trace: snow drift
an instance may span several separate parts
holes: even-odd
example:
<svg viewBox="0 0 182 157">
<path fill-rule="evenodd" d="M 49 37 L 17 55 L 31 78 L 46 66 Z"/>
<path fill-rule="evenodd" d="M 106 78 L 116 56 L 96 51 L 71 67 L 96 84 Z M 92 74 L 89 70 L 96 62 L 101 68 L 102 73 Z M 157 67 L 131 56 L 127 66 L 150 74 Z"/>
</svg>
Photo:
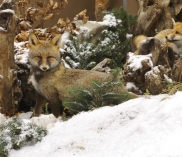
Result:
<svg viewBox="0 0 182 157">
<path fill-rule="evenodd" d="M 19 150 L 11 150 L 9 157 L 21 157 L 19 156 L 27 157 L 61 157 L 59 156 L 68 157 L 141 157 L 182 157 L 182 148 L 181 150 L 182 142 L 182 92 L 177 92 L 176 94 L 171 96 L 167 95 L 149 96 L 144 96 L 136 99 L 130 100 L 117 106 L 111 107 L 104 107 L 88 112 L 83 112 L 66 121 L 59 121 L 50 127 L 48 135 L 40 142 L 35 145 L 26 146 Z"/>
</svg>

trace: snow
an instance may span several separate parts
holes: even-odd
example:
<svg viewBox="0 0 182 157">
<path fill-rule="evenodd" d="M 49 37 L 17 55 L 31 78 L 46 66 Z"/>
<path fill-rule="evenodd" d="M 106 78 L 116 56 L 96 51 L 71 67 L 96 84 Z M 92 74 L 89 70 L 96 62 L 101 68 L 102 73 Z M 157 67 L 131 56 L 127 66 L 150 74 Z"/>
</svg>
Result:
<svg viewBox="0 0 182 157">
<path fill-rule="evenodd" d="M 110 27 L 114 26 L 114 28 L 117 24 L 117 21 L 114 15 L 110 14 L 106 14 L 103 18 L 103 23 L 104 23 Z M 118 21 L 121 22 L 121 21 L 122 20 Z"/>
<path fill-rule="evenodd" d="M 3 0 L 3 3 L 8 3 L 12 2 L 12 0 Z"/>
<path fill-rule="evenodd" d="M 55 123 L 57 121 L 57 117 L 56 119 L 53 114 L 49 114 L 51 115 L 42 115 L 39 117 L 35 117 L 31 118 L 31 122 L 37 125 L 45 128 L 49 127 L 49 125 Z"/>
<path fill-rule="evenodd" d="M 74 21 L 76 25 L 79 29 L 80 30 L 76 31 L 77 36 L 78 34 L 82 36 L 83 37 L 85 37 L 91 34 L 93 34 L 93 35 L 98 33 L 98 30 L 99 32 L 102 27 L 102 30 L 105 26 L 106 27 L 109 22 L 108 21 L 106 25 L 106 22 L 102 22 L 90 21 L 86 22 L 88 23 L 83 24 L 82 20 L 76 20 L 78 21 Z"/>
<path fill-rule="evenodd" d="M 132 82 L 127 82 L 126 85 L 126 89 L 128 90 L 132 89 L 139 90 L 137 86 Z"/>
<path fill-rule="evenodd" d="M 157 79 L 159 76 L 158 75 L 160 72 L 159 67 L 163 67 L 160 65 L 156 66 L 152 69 L 152 70 L 145 73 L 145 77 L 153 77 Z"/>
<path fill-rule="evenodd" d="M 7 31 L 2 27 L 0 27 L 0 31 Z"/>
<path fill-rule="evenodd" d="M 13 10 L 11 9 L 3 9 L 5 10 L 0 10 L 0 14 L 4 13 L 8 13 L 15 14 Z"/>
<path fill-rule="evenodd" d="M 102 42 L 101 40 L 101 45 L 104 46 L 105 46 L 110 43 L 110 39 L 109 38 L 105 38 Z"/>
<path fill-rule="evenodd" d="M 164 73 L 164 77 L 166 81 L 166 82 L 171 83 L 173 83 L 173 80 L 170 78 L 165 74 Z"/>
<path fill-rule="evenodd" d="M 64 51 L 64 48 L 63 50 L 65 42 L 70 39 L 69 38 L 70 33 L 65 31 L 62 35 L 61 38 L 61 42 L 59 44 L 61 45 L 59 45 L 61 49 L 62 47 L 62 51 Z"/>
<path fill-rule="evenodd" d="M 19 156 L 28 157 L 57 157 L 61 156 L 68 157 L 138 157 L 181 157 L 182 155 L 182 112 L 182 92 L 178 92 L 174 95 L 143 96 L 112 107 L 104 107 L 88 112 L 83 112 L 73 117 L 67 121 L 56 121 L 49 129 L 48 135 L 44 137 L 42 141 L 34 145 L 25 146 L 19 150 L 11 150 L 9 157 L 21 157 Z"/>
<path fill-rule="evenodd" d="M 153 67 L 153 64 L 151 58 L 151 54 L 145 55 L 134 55 L 134 53 L 130 52 L 128 54 L 129 58 L 128 63 L 130 68 L 134 70 L 132 71 L 135 71 L 142 68 L 142 61 L 144 60 L 148 60 L 148 63 L 150 67 Z"/>
<path fill-rule="evenodd" d="M 89 34 L 90 29 L 89 28 L 84 26 L 81 26 L 79 27 L 80 29 L 79 33 L 86 37 L 86 36 L 90 35 Z"/>
<path fill-rule="evenodd" d="M 133 34 L 128 34 L 127 32 L 126 37 L 128 39 L 129 39 L 133 37 Z"/>
<path fill-rule="evenodd" d="M 14 56 L 17 64 L 18 63 L 27 64 L 28 60 L 28 54 L 29 50 L 26 46 L 27 42 L 17 42 L 19 43 L 15 42 L 14 41 L 14 45 L 16 54 Z"/>
<path fill-rule="evenodd" d="M 4 121 L 5 123 L 6 119 L 3 114 L 0 113 L 0 126 Z"/>
<path fill-rule="evenodd" d="M 34 112 L 29 111 L 31 112 L 22 113 L 18 115 L 18 117 L 25 120 L 26 119 L 30 119 L 33 113 Z"/>
</svg>

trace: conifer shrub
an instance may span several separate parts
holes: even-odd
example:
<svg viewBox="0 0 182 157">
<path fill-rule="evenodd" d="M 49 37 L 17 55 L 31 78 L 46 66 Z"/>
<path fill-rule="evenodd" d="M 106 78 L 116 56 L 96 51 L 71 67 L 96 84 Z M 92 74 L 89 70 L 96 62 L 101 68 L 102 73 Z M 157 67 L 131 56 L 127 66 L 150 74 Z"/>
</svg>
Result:
<svg viewBox="0 0 182 157">
<path fill-rule="evenodd" d="M 43 128 L 29 122 L 24 122 L 20 119 L 16 117 L 12 117 L 6 121 L 1 125 L 0 126 L 0 156 L 3 157 L 7 157 L 11 149 L 18 149 L 20 148 L 29 142 L 37 143 L 35 142 L 40 141 L 41 141 L 43 137 L 47 134 L 47 130 Z"/>
<path fill-rule="evenodd" d="M 103 22 L 109 19 L 112 22 L 108 23 L 108 27 L 101 32 L 101 37 L 97 39 L 96 43 L 92 43 L 92 35 L 86 37 L 84 41 L 80 43 L 78 37 L 72 35 L 70 36 L 70 40 L 65 43 L 65 47 L 64 48 L 67 53 L 65 59 L 65 61 L 69 64 L 71 68 L 88 69 L 92 68 L 97 64 L 106 58 L 110 58 L 111 62 L 110 67 L 113 68 L 119 67 L 122 68 L 123 64 L 125 61 L 126 55 L 131 49 L 131 40 L 132 39 L 128 38 L 128 34 L 132 32 L 132 28 L 136 23 L 136 17 L 132 15 L 130 15 L 121 7 L 120 9 L 116 8 L 111 11 L 102 13 L 104 14 Z"/>
<path fill-rule="evenodd" d="M 121 80 L 117 77 L 118 75 L 118 70 L 112 73 L 113 76 L 112 79 L 108 79 L 105 81 L 101 83 L 97 81 L 93 80 L 91 83 L 89 88 L 86 88 L 76 87 L 68 90 L 69 98 L 63 101 L 63 106 L 68 109 L 68 111 L 71 115 L 76 114 L 83 111 L 88 111 L 97 108 L 110 105 L 112 106 L 114 105 L 118 105 L 118 104 L 126 101 L 132 98 L 130 94 L 127 91 L 123 90 L 122 91 L 123 84 L 122 80 Z"/>
</svg>

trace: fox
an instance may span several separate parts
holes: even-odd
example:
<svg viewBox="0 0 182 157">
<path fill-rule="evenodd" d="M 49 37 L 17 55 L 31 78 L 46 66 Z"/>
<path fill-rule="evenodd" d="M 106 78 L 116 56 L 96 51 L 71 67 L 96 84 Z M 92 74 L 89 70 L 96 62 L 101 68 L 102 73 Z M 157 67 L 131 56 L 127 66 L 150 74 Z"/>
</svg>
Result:
<svg viewBox="0 0 182 157">
<path fill-rule="evenodd" d="M 48 100 L 52 112 L 55 117 L 60 117 L 64 109 L 62 105 L 63 100 L 69 96 L 67 90 L 76 86 L 89 88 L 90 83 L 92 80 L 102 82 L 112 77 L 111 74 L 92 70 L 72 69 L 66 67 L 63 62 L 61 54 L 59 50 L 59 44 L 61 39 L 61 35 L 56 35 L 52 40 L 48 41 L 43 41 L 38 39 L 35 34 L 31 33 L 28 40 L 29 48 L 29 52 L 28 59 L 31 69 L 31 74 L 30 79 L 33 86 L 39 95 L 37 102 L 35 106 L 35 112 L 33 116 L 38 116 L 41 114 L 41 110 L 44 105 Z M 121 90 L 127 91 L 123 84 Z"/>
<path fill-rule="evenodd" d="M 176 22 L 174 28 L 173 28 L 171 33 L 169 33 L 166 37 L 168 44 L 168 46 L 172 48 L 174 52 L 175 52 L 180 55 L 182 55 L 182 23 L 180 22 Z"/>
<path fill-rule="evenodd" d="M 160 40 L 162 43 L 166 43 L 168 47 L 172 49 L 174 53 L 176 53 L 180 55 L 182 54 L 182 23 L 180 22 L 173 22 L 173 29 L 167 29 L 163 30 L 158 33 L 153 37 L 148 37 L 144 35 L 139 35 L 136 37 L 135 37 L 133 42 L 136 49 L 137 49 L 135 53 L 136 54 L 140 53 L 138 51 L 143 43 L 149 43 L 151 39 L 155 38 L 156 39 Z"/>
</svg>

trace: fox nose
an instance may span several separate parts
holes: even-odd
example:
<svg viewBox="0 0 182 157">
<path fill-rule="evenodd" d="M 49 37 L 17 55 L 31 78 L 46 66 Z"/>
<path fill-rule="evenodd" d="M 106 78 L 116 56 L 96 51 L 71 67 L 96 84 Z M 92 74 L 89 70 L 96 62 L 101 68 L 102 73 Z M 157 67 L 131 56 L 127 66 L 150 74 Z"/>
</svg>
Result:
<svg viewBox="0 0 182 157">
<path fill-rule="evenodd" d="M 47 67 L 45 67 L 41 68 L 45 71 L 47 70 Z"/>
<path fill-rule="evenodd" d="M 48 67 L 44 66 L 46 67 L 43 67 L 39 68 L 43 71 L 47 71 L 48 69 Z"/>
</svg>

